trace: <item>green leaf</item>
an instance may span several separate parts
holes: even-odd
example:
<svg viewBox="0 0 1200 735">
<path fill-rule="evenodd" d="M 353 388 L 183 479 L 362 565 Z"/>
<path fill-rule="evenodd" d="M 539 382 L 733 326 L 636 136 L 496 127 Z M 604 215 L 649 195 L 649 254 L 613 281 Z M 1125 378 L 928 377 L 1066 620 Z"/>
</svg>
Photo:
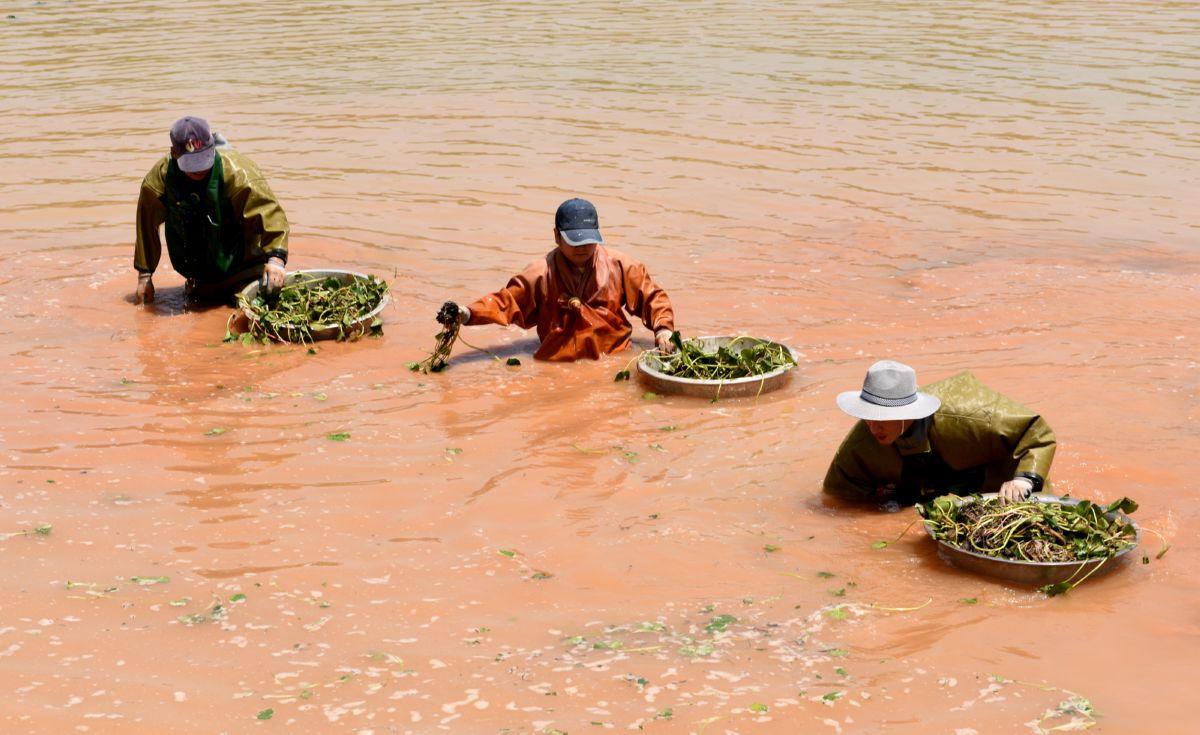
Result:
<svg viewBox="0 0 1200 735">
<path fill-rule="evenodd" d="M 514 357 L 507 358 L 506 365 L 509 366 L 520 366 L 521 362 L 518 358 Z"/>
<path fill-rule="evenodd" d="M 508 549 L 500 549 L 499 552 L 502 555 L 511 558 L 516 555 L 516 551 Z"/>
<path fill-rule="evenodd" d="M 677 425 L 668 425 L 659 427 L 659 430 L 665 432 L 671 432 L 677 430 Z"/>
<path fill-rule="evenodd" d="M 448 447 L 444 450 L 447 455 L 458 455 L 463 452 L 463 448 L 452 447 Z"/>
<path fill-rule="evenodd" d="M 410 361 L 406 363 L 406 367 L 412 371 L 419 371 L 420 367 L 419 363 Z"/>
<path fill-rule="evenodd" d="M 337 442 L 343 442 L 351 438 L 351 434 L 348 432 L 341 431 L 343 432 L 336 432 L 330 433 L 326 436 L 329 440 Z"/>
<path fill-rule="evenodd" d="M 538 570 L 533 573 L 530 578 L 534 580 L 541 580 L 553 578 L 552 574 L 547 572 Z"/>
<path fill-rule="evenodd" d="M 651 392 L 647 392 L 642 395 L 643 400 L 651 400 L 655 399 L 659 397 L 657 393 Z"/>
<path fill-rule="evenodd" d="M 34 528 L 33 530 L 36 535 L 50 535 L 52 528 L 52 524 L 43 524 Z"/>
<path fill-rule="evenodd" d="M 327 395 L 323 392 L 314 392 L 312 395 L 313 398 L 318 401 L 323 401 L 327 400 Z"/>
<path fill-rule="evenodd" d="M 843 693 L 839 691 L 834 691 L 822 695 L 821 699 L 828 702 L 832 702 L 840 699 L 843 695 Z"/>
<path fill-rule="evenodd" d="M 251 346 L 254 342 L 254 336 L 249 332 L 245 332 L 240 337 L 240 341 L 243 346 Z"/>
<path fill-rule="evenodd" d="M 769 708 L 767 705 L 760 703 L 753 703 L 748 706 L 749 711 L 757 713 L 764 713 L 768 712 Z"/>
<path fill-rule="evenodd" d="M 699 658 L 711 655 L 715 649 L 710 643 L 701 643 L 694 645 L 689 645 L 681 647 L 679 651 L 680 655 L 691 658 Z"/>
<path fill-rule="evenodd" d="M 726 631 L 730 624 L 737 623 L 737 617 L 727 614 L 723 614 L 713 618 L 705 628 L 709 633 Z"/>
<path fill-rule="evenodd" d="M 210 429 L 205 432 L 205 436 L 217 436 L 225 433 L 229 430 L 224 427 L 215 427 Z"/>
<path fill-rule="evenodd" d="M 190 597 L 184 597 L 175 600 L 171 600 L 169 603 L 170 606 L 180 607 L 185 606 L 190 602 Z"/>
<path fill-rule="evenodd" d="M 842 587 L 837 589 L 829 589 L 830 594 L 836 597 L 841 597 L 845 596 L 846 592 L 846 587 Z"/>
<path fill-rule="evenodd" d="M 623 643 L 618 640 L 612 640 L 610 641 L 600 641 L 593 643 L 593 650 L 618 650 L 623 648 Z"/>
<path fill-rule="evenodd" d="M 978 599 L 974 597 L 970 598 L 960 598 L 958 602 L 969 605 L 974 605 L 978 603 Z"/>
<path fill-rule="evenodd" d="M 1123 497 L 1118 500 L 1111 503 L 1105 508 L 1105 513 L 1110 513 L 1118 511 L 1127 515 L 1136 511 L 1139 506 L 1135 501 L 1127 497 Z"/>
<path fill-rule="evenodd" d="M 816 576 L 826 579 L 832 578 L 836 576 L 835 574 L 827 571 L 819 571 Z"/>
<path fill-rule="evenodd" d="M 846 609 L 841 606 L 839 606 L 828 609 L 825 613 L 828 618 L 835 620 L 843 620 L 847 618 L 849 614 Z"/>
<path fill-rule="evenodd" d="M 630 464 L 637 464 L 640 460 L 637 452 L 629 451 L 625 451 L 622 453 L 626 461 Z"/>
<path fill-rule="evenodd" d="M 828 653 L 831 657 L 838 658 L 843 658 L 848 657 L 849 653 L 846 649 L 838 648 L 831 648 L 833 649 L 828 649 L 822 652 Z"/>
<path fill-rule="evenodd" d="M 1039 588 L 1042 592 L 1051 597 L 1060 595 L 1070 590 L 1073 586 L 1072 584 L 1065 582 L 1060 582 L 1058 583 L 1045 585 Z"/>
<path fill-rule="evenodd" d="M 676 330 L 670 334 L 670 341 L 675 347 L 677 351 L 682 352 L 684 347 L 680 331 Z"/>
<path fill-rule="evenodd" d="M 672 719 L 673 715 L 673 709 L 668 708 L 659 712 L 655 717 L 655 719 L 659 719 L 668 720 Z"/>
<path fill-rule="evenodd" d="M 614 377 L 614 382 L 626 381 L 630 379 L 631 375 L 630 370 L 622 370 L 618 371 Z"/>
<path fill-rule="evenodd" d="M 270 708 L 259 711 L 255 719 L 260 720 L 270 720 L 274 714 L 274 710 Z"/>
<path fill-rule="evenodd" d="M 881 540 L 875 542 L 871 544 L 871 548 L 875 550 L 881 550 L 886 548 L 889 544 L 889 542 L 885 540 Z"/>
<path fill-rule="evenodd" d="M 147 585 L 162 584 L 169 583 L 170 580 L 168 576 L 159 576 L 151 577 L 133 576 L 130 580 L 136 584 L 145 586 Z"/>
<path fill-rule="evenodd" d="M 769 544 L 763 545 L 763 550 L 768 553 L 772 553 L 777 551 L 781 548 L 775 545 Z"/>
<path fill-rule="evenodd" d="M 230 597 L 230 603 L 237 602 L 246 600 L 246 595 L 242 593 L 236 593 Z"/>
<path fill-rule="evenodd" d="M 840 667 L 836 667 L 834 671 L 838 675 L 843 677 L 847 676 L 847 672 L 844 668 Z"/>
</svg>

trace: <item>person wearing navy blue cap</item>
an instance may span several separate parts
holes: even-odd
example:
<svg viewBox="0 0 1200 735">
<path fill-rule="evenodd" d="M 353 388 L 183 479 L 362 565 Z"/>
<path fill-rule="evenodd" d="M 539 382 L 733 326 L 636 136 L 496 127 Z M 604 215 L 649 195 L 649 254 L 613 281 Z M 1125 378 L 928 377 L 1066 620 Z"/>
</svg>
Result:
<svg viewBox="0 0 1200 735">
<path fill-rule="evenodd" d="M 643 264 L 618 251 L 606 247 L 600 232 L 597 211 L 590 202 L 575 197 L 562 203 L 556 211 L 554 233 L 556 248 L 528 265 L 503 288 L 463 307 L 450 300 L 439 311 L 439 321 L 456 318 L 464 325 L 515 324 L 525 329 L 536 328 L 541 344 L 534 359 L 569 362 L 580 358 L 598 359 L 601 355 L 621 351 L 630 346 L 633 328 L 626 313 L 638 317 L 655 336 L 655 345 L 666 353 L 674 350 L 670 338 L 674 328 L 674 312 L 667 293 L 652 279 Z"/>
</svg>

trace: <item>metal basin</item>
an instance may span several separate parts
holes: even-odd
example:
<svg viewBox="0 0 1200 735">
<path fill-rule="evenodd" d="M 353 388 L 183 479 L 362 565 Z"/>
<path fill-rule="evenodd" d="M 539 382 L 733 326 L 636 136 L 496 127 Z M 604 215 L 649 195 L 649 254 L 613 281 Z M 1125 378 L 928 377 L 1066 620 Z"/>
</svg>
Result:
<svg viewBox="0 0 1200 735">
<path fill-rule="evenodd" d="M 961 548 L 935 538 L 929 521 L 924 520 L 922 524 L 929 535 L 937 544 L 937 555 L 945 561 L 964 570 L 1022 585 L 1041 586 L 1063 582 L 1069 579 L 1079 580 L 1099 566 L 1093 577 L 1103 574 L 1124 563 L 1126 555 L 1140 543 L 1140 530 L 1135 522 L 1123 513 L 1113 512 L 1105 515 L 1111 520 L 1118 520 L 1133 525 L 1135 532 L 1134 544 L 1110 558 L 1063 562 L 1037 562 L 997 558 Z M 1076 499 L 1064 499 L 1053 495 L 1039 493 L 1030 498 L 1043 503 L 1060 503 L 1064 505 L 1077 505 L 1080 501 Z M 980 496 L 985 499 L 997 497 L 998 493 L 987 493 Z M 958 498 L 959 505 L 965 502 L 974 502 L 968 497 Z"/>
<path fill-rule="evenodd" d="M 336 324 L 328 325 L 312 325 L 310 330 L 312 340 L 349 339 L 364 335 L 369 330 L 371 325 L 390 301 L 390 293 L 385 293 L 375 308 L 361 317 L 348 327 L 342 327 Z M 367 275 L 352 271 L 333 269 L 312 269 L 289 272 L 285 281 L 288 285 L 301 281 L 320 281 L 330 277 L 335 277 L 344 285 L 360 280 L 367 280 Z M 239 294 L 248 301 L 254 299 L 259 293 L 260 283 L 256 280 L 242 289 Z M 280 329 L 282 336 L 293 342 L 306 341 L 300 329 Z M 254 315 L 246 308 L 242 311 L 251 322 L 256 321 Z"/>
<path fill-rule="evenodd" d="M 642 353 L 637 364 L 639 379 L 656 393 L 684 395 L 711 399 L 756 396 L 782 387 L 790 378 L 790 372 L 794 365 L 785 366 L 762 375 L 723 381 L 693 379 L 671 376 L 660 371 L 660 354 L 656 349 Z M 784 347 L 797 363 L 797 353 L 787 345 L 769 340 L 745 336 L 706 336 L 685 340 L 690 344 L 698 344 L 705 352 L 714 352 L 722 346 L 729 346 L 733 349 L 746 348 L 763 342 Z"/>
</svg>

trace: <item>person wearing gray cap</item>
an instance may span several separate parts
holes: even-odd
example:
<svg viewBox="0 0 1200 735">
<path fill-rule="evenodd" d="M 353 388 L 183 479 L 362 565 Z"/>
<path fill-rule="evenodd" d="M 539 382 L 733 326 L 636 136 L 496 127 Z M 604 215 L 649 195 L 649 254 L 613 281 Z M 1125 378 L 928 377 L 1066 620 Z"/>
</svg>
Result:
<svg viewBox="0 0 1200 735">
<path fill-rule="evenodd" d="M 160 225 L 164 225 L 168 252 L 172 266 L 186 279 L 185 292 L 196 299 L 225 298 L 252 280 L 261 279 L 265 288 L 273 290 L 283 286 L 288 252 L 289 225 L 283 211 L 259 169 L 248 158 L 225 146 L 203 118 L 185 117 L 175 122 L 170 131 L 171 152 L 160 159 L 143 179 L 138 202 L 134 264 L 139 276 L 134 297 L 135 305 L 154 300 L 153 276 L 161 256 Z"/>
<path fill-rule="evenodd" d="M 633 330 L 625 312 L 637 317 L 654 333 L 657 348 L 668 353 L 674 349 L 669 337 L 674 329 L 674 312 L 667 293 L 651 278 L 644 265 L 623 253 L 604 247 L 595 207 L 585 200 L 576 198 L 563 202 L 556 212 L 554 234 L 556 248 L 528 265 L 502 289 L 465 306 L 447 300 L 437 314 L 438 322 L 453 324 L 454 318 L 466 325 L 514 324 L 526 329 L 535 327 L 541 342 L 534 359 L 569 362 L 583 357 L 593 359 L 628 348 Z"/>
<path fill-rule="evenodd" d="M 944 493 L 998 492 L 1005 501 L 1021 500 L 1044 487 L 1057 445 L 1053 431 L 1041 416 L 984 385 L 968 371 L 918 389 L 914 369 L 901 363 L 884 359 L 869 367 L 861 390 L 839 393 L 836 403 L 843 412 L 859 419 L 837 451 L 824 480 L 824 492 L 849 499 L 910 504 Z"/>
</svg>

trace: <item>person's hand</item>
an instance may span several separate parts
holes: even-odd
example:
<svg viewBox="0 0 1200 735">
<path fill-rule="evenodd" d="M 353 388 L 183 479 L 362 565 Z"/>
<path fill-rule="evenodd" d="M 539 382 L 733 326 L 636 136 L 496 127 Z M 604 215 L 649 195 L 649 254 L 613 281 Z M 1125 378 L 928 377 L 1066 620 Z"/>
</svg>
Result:
<svg viewBox="0 0 1200 735">
<path fill-rule="evenodd" d="M 675 346 L 671 339 L 672 331 L 667 329 L 660 329 L 655 334 L 655 338 L 656 346 L 662 354 L 672 354 L 675 350 Z"/>
<path fill-rule="evenodd" d="M 999 489 L 998 494 L 1002 502 L 1016 502 L 1028 499 L 1032 492 L 1033 488 L 1033 481 L 1024 477 L 1019 477 L 1004 483 Z"/>
<path fill-rule="evenodd" d="M 148 273 L 139 273 L 138 280 L 134 296 L 134 305 L 153 302 L 155 295 L 155 289 L 152 280 L 152 274 Z"/>
<path fill-rule="evenodd" d="M 284 263 L 280 258 L 274 257 L 270 257 L 264 267 L 262 282 L 262 287 L 268 292 L 278 291 L 284 285 L 286 278 L 286 272 Z"/>
<path fill-rule="evenodd" d="M 453 301 L 446 301 L 439 310 L 436 316 L 436 320 L 445 326 L 449 326 L 454 323 L 465 324 L 471 318 L 471 311 L 466 307 L 460 305 Z"/>
</svg>

